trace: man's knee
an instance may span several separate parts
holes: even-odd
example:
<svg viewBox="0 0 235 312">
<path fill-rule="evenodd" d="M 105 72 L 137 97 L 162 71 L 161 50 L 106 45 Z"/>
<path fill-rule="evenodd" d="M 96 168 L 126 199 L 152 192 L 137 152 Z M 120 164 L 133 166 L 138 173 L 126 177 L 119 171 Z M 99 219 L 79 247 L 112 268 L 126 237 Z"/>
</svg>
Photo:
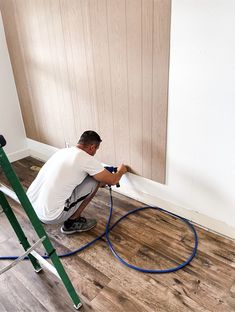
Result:
<svg viewBox="0 0 235 312">
<path fill-rule="evenodd" d="M 91 192 L 92 194 L 96 192 L 97 192 L 97 191 L 99 187 L 99 182 L 94 179 L 95 178 L 92 178 L 91 185 Z"/>
<path fill-rule="evenodd" d="M 89 176 L 84 180 L 83 184 L 82 182 L 84 189 L 86 189 L 88 192 L 88 189 L 91 194 L 92 194 L 97 191 L 97 190 L 99 186 L 99 182 L 94 179 L 93 177 Z"/>
</svg>

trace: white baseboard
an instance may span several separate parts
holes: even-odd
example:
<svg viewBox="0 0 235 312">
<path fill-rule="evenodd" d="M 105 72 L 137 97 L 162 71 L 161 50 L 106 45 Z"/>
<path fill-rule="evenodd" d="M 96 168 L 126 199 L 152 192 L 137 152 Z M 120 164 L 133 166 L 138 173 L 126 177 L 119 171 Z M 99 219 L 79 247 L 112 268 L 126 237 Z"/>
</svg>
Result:
<svg viewBox="0 0 235 312">
<path fill-rule="evenodd" d="M 43 161 L 47 161 L 58 149 L 58 148 L 45 144 L 27 138 L 27 144 L 29 151 L 30 156 L 39 159 Z"/>
<path fill-rule="evenodd" d="M 151 206 L 157 206 L 174 213 L 187 219 L 193 222 L 207 230 L 209 230 L 230 238 L 235 239 L 235 228 L 230 226 L 225 223 L 205 215 L 192 210 L 187 209 L 157 196 L 156 182 L 152 181 L 136 175 L 129 173 L 123 176 L 120 182 L 121 187 L 119 188 L 114 187 L 113 190 L 122 194 Z M 58 149 L 54 147 L 29 139 L 27 139 L 28 147 L 28 152 L 30 156 L 37 158 L 43 161 L 47 161 L 52 154 Z"/>
<path fill-rule="evenodd" d="M 21 159 L 26 157 L 30 155 L 29 149 L 27 148 L 25 149 L 19 150 L 19 151 L 7 154 L 7 156 L 10 162 L 13 162 Z"/>
</svg>

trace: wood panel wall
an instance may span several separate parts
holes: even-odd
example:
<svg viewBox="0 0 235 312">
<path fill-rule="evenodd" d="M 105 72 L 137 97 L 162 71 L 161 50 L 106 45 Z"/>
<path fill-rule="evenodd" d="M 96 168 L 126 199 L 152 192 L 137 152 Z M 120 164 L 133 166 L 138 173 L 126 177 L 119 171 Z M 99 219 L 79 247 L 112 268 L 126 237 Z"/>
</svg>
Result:
<svg viewBox="0 0 235 312">
<path fill-rule="evenodd" d="M 93 129 L 101 135 L 103 142 L 98 157 L 104 162 L 111 164 L 126 163 L 136 173 L 164 184 L 165 179 L 168 83 L 171 0 L 0 0 L 0 4 L 9 51 L 27 135 L 31 139 L 62 148 L 67 141 L 71 145 L 76 143 L 83 130 Z"/>
</svg>

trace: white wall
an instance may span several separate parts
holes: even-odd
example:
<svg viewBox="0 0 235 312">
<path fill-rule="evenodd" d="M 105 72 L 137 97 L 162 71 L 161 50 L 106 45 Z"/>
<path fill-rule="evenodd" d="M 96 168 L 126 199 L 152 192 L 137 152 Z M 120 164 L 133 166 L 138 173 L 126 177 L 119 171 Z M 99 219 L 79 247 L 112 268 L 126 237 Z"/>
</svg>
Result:
<svg viewBox="0 0 235 312">
<path fill-rule="evenodd" d="M 195 210 L 223 221 L 235 227 L 235 32 L 235 0 L 173 0 L 172 15 L 171 57 L 170 72 L 169 112 L 168 129 L 168 174 L 166 191 L 168 199 L 191 210 Z"/>
<path fill-rule="evenodd" d="M 8 155 L 11 161 L 16 160 L 16 159 L 25 155 L 27 145 L 25 131 L 24 127 L 17 94 L 10 61 L 8 52 L 2 20 L 1 13 L 0 14 L 0 134 L 4 135 L 5 139 L 7 140 L 7 144 L 4 150 Z"/>
</svg>

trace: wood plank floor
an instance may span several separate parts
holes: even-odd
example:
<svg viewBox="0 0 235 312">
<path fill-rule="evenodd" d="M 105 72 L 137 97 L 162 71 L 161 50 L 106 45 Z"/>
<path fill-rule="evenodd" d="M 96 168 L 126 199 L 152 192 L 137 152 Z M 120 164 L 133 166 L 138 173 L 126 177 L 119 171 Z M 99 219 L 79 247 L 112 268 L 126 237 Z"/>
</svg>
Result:
<svg viewBox="0 0 235 312">
<path fill-rule="evenodd" d="M 93 246 L 81 253 L 68 258 L 63 258 L 63 263 L 84 305 L 81 311 L 95 311 L 99 312 L 120 311 L 150 312 L 157 311 L 161 312 L 212 311 L 230 312 L 235 311 L 235 241 L 221 237 L 197 227 L 199 238 L 199 245 L 197 257 L 187 267 L 174 273 L 159 275 L 140 273 L 127 268 L 115 259 L 105 243 L 103 238 Z M 190 253 L 193 245 L 193 235 L 185 224 L 166 214 L 153 210 L 145 210 L 137 214 L 130 216 L 115 228 L 110 236 L 115 247 L 122 257 L 133 264 L 147 268 L 164 269 L 175 266 L 185 260 Z M 0 311 L 75 311 L 66 291 L 56 277 L 45 270 L 36 275 L 29 262 L 24 261 L 9 271 L 0 276 Z M 58 253 L 64 253 L 75 249 L 94 238 L 104 230 L 109 210 L 109 192 L 105 189 L 100 189 L 90 205 L 85 211 L 84 215 L 97 218 L 98 223 L 97 227 L 86 233 L 66 236 L 61 233 L 58 225 L 46 225 L 45 228 L 56 248 Z M 20 255 L 22 249 L 4 214 L 0 213 L 0 255 Z M 43 164 L 39 161 L 29 157 L 16 162 L 12 165 L 26 190 L 37 173 L 37 167 Z M 114 221 L 126 212 L 134 208 L 143 206 L 142 204 L 114 192 Z M 21 207 L 12 201 L 10 201 L 18 218 L 31 242 L 35 242 L 37 238 Z M 0 182 L 8 184 L 3 175 L 0 171 Z M 8 261 L 0 261 L 0 269 L 8 264 Z M 39 252 L 44 253 L 41 247 Z"/>
</svg>

